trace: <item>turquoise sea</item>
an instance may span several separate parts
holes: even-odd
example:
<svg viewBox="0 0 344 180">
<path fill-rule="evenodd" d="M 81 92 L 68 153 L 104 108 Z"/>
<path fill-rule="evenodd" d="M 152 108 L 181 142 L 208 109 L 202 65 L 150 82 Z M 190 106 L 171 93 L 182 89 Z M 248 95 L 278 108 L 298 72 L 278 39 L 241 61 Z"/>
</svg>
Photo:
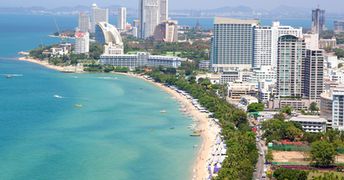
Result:
<svg viewBox="0 0 344 180">
<path fill-rule="evenodd" d="M 193 146 L 200 143 L 200 138 L 189 137 L 190 131 L 187 126 L 191 124 L 192 120 L 180 112 L 178 103 L 169 95 L 152 85 L 143 81 L 125 76 L 104 74 L 65 74 L 46 69 L 38 65 L 13 60 L 18 51 L 31 49 L 41 43 L 47 44 L 58 41 L 46 36 L 56 30 L 52 16 L 43 16 L 0 15 L 0 170 L 0 180 L 14 180 L 21 179 L 26 180 L 69 179 L 154 180 L 165 180 L 187 179 L 191 177 L 192 167 L 197 151 Z M 56 18 L 61 28 L 73 28 L 76 23 L 75 18 L 61 16 Z M 7 79 L 2 74 L 18 74 L 19 76 Z M 168 110 L 165 114 L 160 113 L 161 110 Z"/>
</svg>

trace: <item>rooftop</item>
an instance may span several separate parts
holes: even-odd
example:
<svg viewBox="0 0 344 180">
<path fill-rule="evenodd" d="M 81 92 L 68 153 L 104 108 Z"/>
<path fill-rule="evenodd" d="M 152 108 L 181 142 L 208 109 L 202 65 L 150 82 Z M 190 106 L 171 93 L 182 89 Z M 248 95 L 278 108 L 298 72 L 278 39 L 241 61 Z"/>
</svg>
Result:
<svg viewBox="0 0 344 180">
<path fill-rule="evenodd" d="M 219 17 L 215 17 L 214 24 L 246 24 L 257 25 L 259 24 L 259 20 L 249 20 L 237 19 L 229 18 Z"/>
<path fill-rule="evenodd" d="M 300 116 L 296 117 L 292 117 L 290 120 L 290 121 L 305 122 L 313 122 L 326 123 L 327 121 L 326 119 L 322 118 L 321 118 L 318 116 Z"/>
</svg>

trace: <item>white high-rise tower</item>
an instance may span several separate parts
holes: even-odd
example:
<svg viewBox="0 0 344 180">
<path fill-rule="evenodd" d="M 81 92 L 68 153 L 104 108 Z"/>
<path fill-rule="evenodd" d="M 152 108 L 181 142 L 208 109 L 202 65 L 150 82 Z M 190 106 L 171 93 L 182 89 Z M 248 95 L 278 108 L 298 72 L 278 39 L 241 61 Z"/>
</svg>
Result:
<svg viewBox="0 0 344 180">
<path fill-rule="evenodd" d="M 162 22 L 167 21 L 169 17 L 168 10 L 169 6 L 168 5 L 168 0 L 160 0 L 160 22 Z"/>
<path fill-rule="evenodd" d="M 153 36 L 154 35 L 154 31 L 156 27 L 160 22 L 160 17 L 159 0 L 140 0 L 140 10 L 139 14 L 140 24 L 140 37 L 145 39 Z"/>
<path fill-rule="evenodd" d="M 100 8 L 95 4 L 92 5 L 91 23 L 91 33 L 95 33 L 95 29 L 96 25 L 100 22 L 108 22 L 108 9 L 102 9 Z"/>
<path fill-rule="evenodd" d="M 78 27 L 81 32 L 89 32 L 90 26 L 90 20 L 89 16 L 85 13 L 80 13 L 79 16 L 79 23 Z"/>
<path fill-rule="evenodd" d="M 127 21 L 127 11 L 125 7 L 121 7 L 120 9 L 119 7 L 118 14 L 118 29 L 123 31 L 124 30 L 126 29 Z"/>
</svg>

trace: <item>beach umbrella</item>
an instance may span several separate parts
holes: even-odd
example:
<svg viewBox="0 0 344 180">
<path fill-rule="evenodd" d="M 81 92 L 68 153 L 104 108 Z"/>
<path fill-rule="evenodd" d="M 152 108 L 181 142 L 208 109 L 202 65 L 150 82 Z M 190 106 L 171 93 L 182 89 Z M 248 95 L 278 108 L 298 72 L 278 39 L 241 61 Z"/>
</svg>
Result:
<svg viewBox="0 0 344 180">
<path fill-rule="evenodd" d="M 221 155 L 226 155 L 226 149 L 222 149 L 221 151 Z"/>
<path fill-rule="evenodd" d="M 220 156 L 219 162 L 222 164 L 226 157 L 227 156 Z"/>
<path fill-rule="evenodd" d="M 221 168 L 221 165 L 219 163 L 215 165 L 217 166 L 214 167 L 214 172 L 215 174 L 218 173 Z"/>
</svg>

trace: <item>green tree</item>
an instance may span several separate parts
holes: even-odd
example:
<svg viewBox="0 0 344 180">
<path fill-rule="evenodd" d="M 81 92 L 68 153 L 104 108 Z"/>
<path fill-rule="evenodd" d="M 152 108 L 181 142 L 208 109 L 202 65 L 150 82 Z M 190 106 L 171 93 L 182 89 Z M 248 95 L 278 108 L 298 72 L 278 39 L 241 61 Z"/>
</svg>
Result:
<svg viewBox="0 0 344 180">
<path fill-rule="evenodd" d="M 271 163 L 273 160 L 273 154 L 271 149 L 268 149 L 268 151 L 265 157 L 266 161 L 267 162 Z"/>
<path fill-rule="evenodd" d="M 299 170 L 295 170 L 283 168 L 278 168 L 280 169 L 275 170 L 273 174 L 273 177 L 277 179 L 275 180 L 307 180 L 308 174 L 308 172 Z"/>
<path fill-rule="evenodd" d="M 264 104 L 262 103 L 251 103 L 253 104 L 249 104 L 247 108 L 247 111 L 250 112 L 255 112 L 264 111 Z"/>
<path fill-rule="evenodd" d="M 290 106 L 286 106 L 282 107 L 282 109 L 280 111 L 280 112 L 290 115 L 292 114 L 293 108 Z"/>
<path fill-rule="evenodd" d="M 312 102 L 310 105 L 309 109 L 312 113 L 315 112 L 319 111 L 319 110 L 318 106 L 316 102 Z"/>
<path fill-rule="evenodd" d="M 317 167 L 329 167 L 333 165 L 335 161 L 336 151 L 334 145 L 327 141 L 320 141 L 312 142 L 310 154 L 312 165 L 316 166 Z"/>
</svg>

